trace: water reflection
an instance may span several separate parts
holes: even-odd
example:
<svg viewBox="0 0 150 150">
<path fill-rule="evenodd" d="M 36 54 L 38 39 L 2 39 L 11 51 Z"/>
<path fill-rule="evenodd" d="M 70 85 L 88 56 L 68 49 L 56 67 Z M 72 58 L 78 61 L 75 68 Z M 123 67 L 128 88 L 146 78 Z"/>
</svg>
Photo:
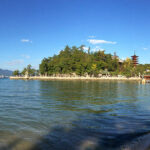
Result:
<svg viewBox="0 0 150 150">
<path fill-rule="evenodd" d="M 92 113 L 92 111 L 96 113 L 105 112 L 113 112 L 113 110 L 118 110 L 121 105 L 129 105 L 126 107 L 136 107 L 136 106 L 135 102 L 139 100 L 138 97 L 139 97 L 140 85 L 136 83 L 118 82 L 114 82 L 106 81 L 108 82 L 96 81 L 86 81 L 88 82 L 82 81 L 52 81 L 50 82 L 40 82 L 41 90 L 41 96 L 50 101 L 50 102 L 54 101 L 54 104 L 56 100 L 57 102 L 57 106 L 58 108 L 64 110 L 62 109 L 73 111 L 88 111 Z M 137 108 L 134 108 L 134 112 L 135 110 Z"/>
<path fill-rule="evenodd" d="M 2 149 L 15 149 L 16 146 L 28 149 L 55 149 L 57 150 L 62 149 L 66 150 L 85 149 L 90 146 L 90 149 L 118 149 L 122 146 L 127 144 L 137 138 L 148 134 L 150 130 L 150 123 L 149 119 L 150 115 L 150 103 L 149 98 L 150 94 L 149 91 L 150 85 L 142 85 L 136 82 L 114 81 L 14 81 L 4 80 L 0 82 L 0 100 L 1 104 L 0 107 L 0 130 L 1 136 L 0 141 Z"/>
</svg>

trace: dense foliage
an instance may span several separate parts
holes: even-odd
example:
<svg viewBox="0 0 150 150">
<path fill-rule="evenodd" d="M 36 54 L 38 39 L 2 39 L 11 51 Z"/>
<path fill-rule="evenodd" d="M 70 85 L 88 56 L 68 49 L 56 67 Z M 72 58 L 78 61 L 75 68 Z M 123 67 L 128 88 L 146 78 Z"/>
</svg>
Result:
<svg viewBox="0 0 150 150">
<path fill-rule="evenodd" d="M 88 75 L 93 76 L 97 76 L 100 74 L 119 75 L 123 75 L 128 77 L 133 76 L 137 76 L 140 74 L 142 75 L 147 68 L 150 68 L 150 65 L 139 65 L 136 67 L 133 66 L 131 59 L 127 58 L 124 62 L 119 62 L 119 60 L 117 57 L 115 58 L 110 54 L 105 54 L 105 51 L 100 50 L 96 52 L 90 52 L 90 47 L 87 53 L 84 51 L 84 47 L 83 45 L 78 48 L 79 47 L 74 46 L 71 48 L 68 46 L 65 47 L 65 49 L 60 51 L 59 55 L 55 55 L 52 57 L 44 58 L 41 63 L 39 69 L 40 74 L 48 76 L 52 75 L 65 74 L 70 74 L 70 75 L 74 73 L 77 75 L 83 76 Z"/>
<path fill-rule="evenodd" d="M 13 73 L 14 76 L 25 76 L 26 75 L 31 76 L 35 76 L 39 74 L 38 72 L 39 71 L 33 68 L 32 67 L 30 64 L 20 72 L 18 71 L 20 70 L 15 70 Z"/>
</svg>

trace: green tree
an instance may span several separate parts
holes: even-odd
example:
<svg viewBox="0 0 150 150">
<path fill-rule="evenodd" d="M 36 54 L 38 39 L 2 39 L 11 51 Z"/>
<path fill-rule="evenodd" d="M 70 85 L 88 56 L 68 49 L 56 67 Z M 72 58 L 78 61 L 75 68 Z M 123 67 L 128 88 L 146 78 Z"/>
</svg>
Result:
<svg viewBox="0 0 150 150">
<path fill-rule="evenodd" d="M 21 75 L 25 75 L 28 74 L 30 76 L 34 76 L 39 74 L 39 73 L 35 68 L 34 70 L 30 64 L 28 66 L 22 70 Z"/>
<path fill-rule="evenodd" d="M 15 70 L 13 73 L 14 76 L 19 76 L 20 74 L 19 70 Z"/>
<path fill-rule="evenodd" d="M 21 73 L 21 75 L 25 75 L 27 71 L 27 70 L 28 69 L 24 68 Z"/>
</svg>

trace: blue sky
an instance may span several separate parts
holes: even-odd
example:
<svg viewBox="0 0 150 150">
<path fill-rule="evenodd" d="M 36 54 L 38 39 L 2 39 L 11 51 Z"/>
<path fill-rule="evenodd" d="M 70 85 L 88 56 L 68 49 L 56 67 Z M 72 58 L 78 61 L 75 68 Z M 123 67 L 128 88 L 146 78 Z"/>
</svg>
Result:
<svg viewBox="0 0 150 150">
<path fill-rule="evenodd" d="M 130 57 L 136 50 L 136 53 L 139 57 L 140 63 L 150 63 L 150 13 L 150 0 L 1 0 L 0 3 L 0 57 L 0 68 L 13 70 L 18 69 L 22 70 L 26 65 L 30 64 L 37 69 L 39 64 L 44 57 L 52 56 L 56 54 L 67 45 L 72 46 L 74 45 L 79 46 L 83 44 L 91 47 L 93 51 L 99 49 L 105 49 L 107 54 L 117 52 L 117 55 L 121 58 Z"/>
</svg>

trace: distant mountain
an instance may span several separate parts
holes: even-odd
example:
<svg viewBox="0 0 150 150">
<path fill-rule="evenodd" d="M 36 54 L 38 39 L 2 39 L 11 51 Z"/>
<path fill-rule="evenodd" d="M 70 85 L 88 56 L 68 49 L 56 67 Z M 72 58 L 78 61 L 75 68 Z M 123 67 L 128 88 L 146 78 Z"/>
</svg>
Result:
<svg viewBox="0 0 150 150">
<path fill-rule="evenodd" d="M 6 70 L 0 69 L 0 75 L 9 76 L 11 76 L 13 72 L 9 70 Z"/>
</svg>

